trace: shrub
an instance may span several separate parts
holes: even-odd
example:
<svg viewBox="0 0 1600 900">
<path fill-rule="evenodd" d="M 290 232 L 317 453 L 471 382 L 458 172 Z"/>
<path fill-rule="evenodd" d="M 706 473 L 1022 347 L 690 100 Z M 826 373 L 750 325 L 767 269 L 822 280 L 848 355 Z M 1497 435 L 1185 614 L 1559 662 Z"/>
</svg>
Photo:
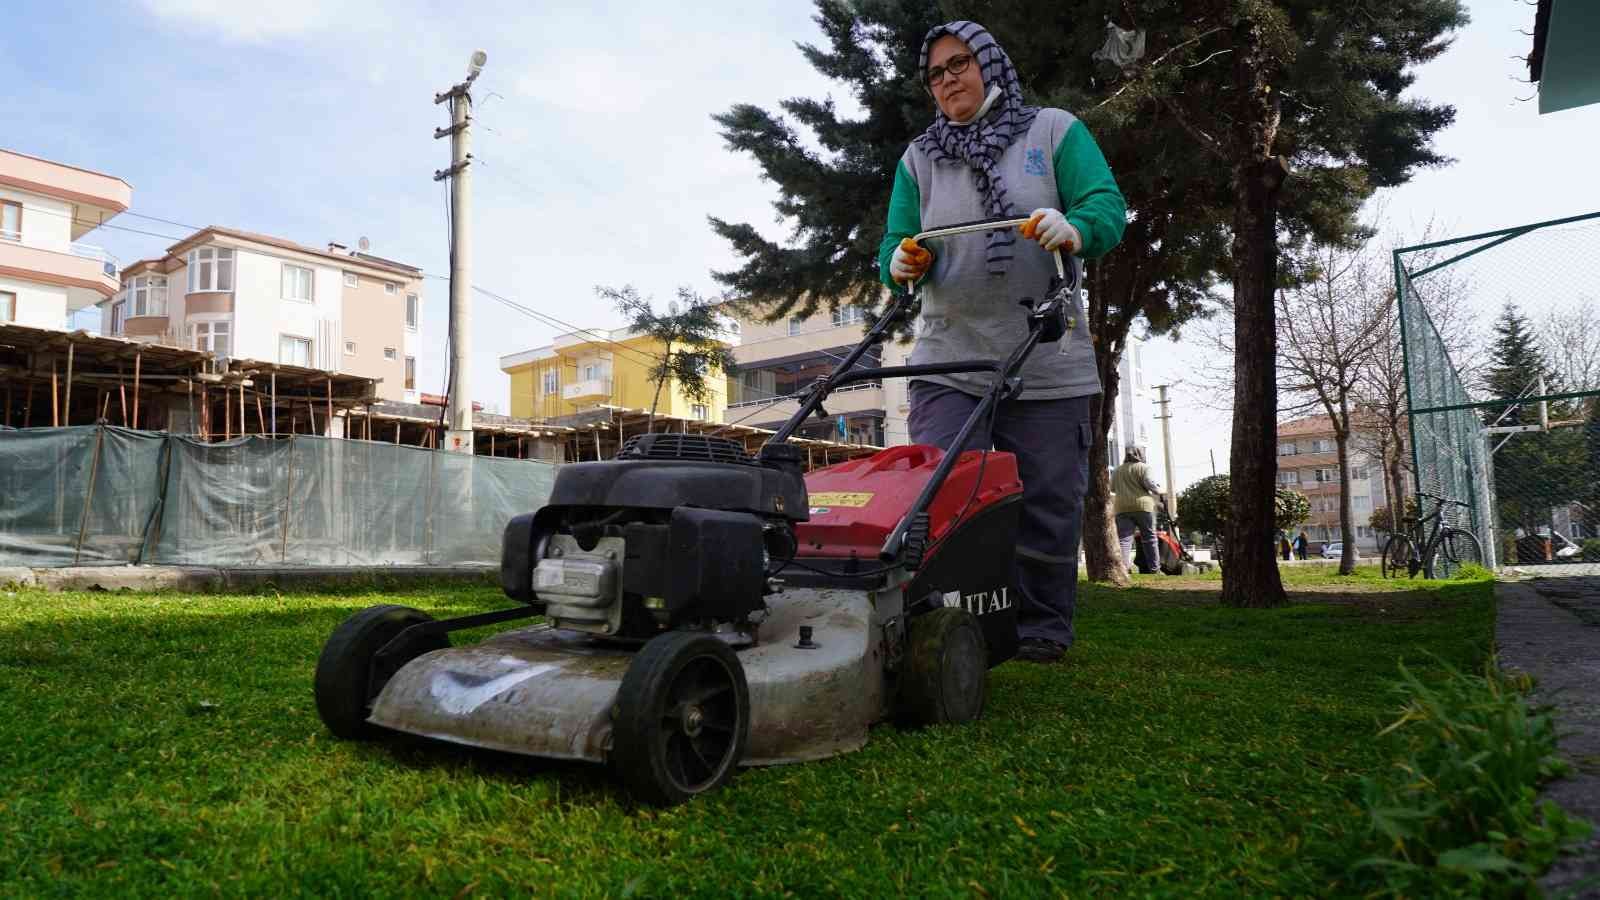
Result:
<svg viewBox="0 0 1600 900">
<path fill-rule="evenodd" d="M 1551 863 L 1563 844 L 1587 836 L 1590 825 L 1537 798 L 1539 783 L 1564 773 L 1566 765 L 1555 756 L 1558 731 L 1549 712 L 1530 710 L 1525 697 L 1529 680 L 1504 674 L 1490 664 L 1482 676 L 1465 674 L 1448 667 L 1443 682 L 1426 684 L 1403 665 L 1395 689 L 1402 698 L 1401 716 L 1379 733 L 1395 750 L 1395 762 L 1385 775 L 1363 781 L 1364 806 L 1383 845 L 1382 855 L 1364 860 L 1357 867 L 1377 873 L 1387 892 L 1397 895 L 1456 893 L 1478 896 L 1521 895 L 1532 890 L 1534 877 Z"/>
<path fill-rule="evenodd" d="M 1592 538 L 1581 541 L 1581 551 L 1580 556 L 1583 561 L 1590 562 L 1600 562 L 1600 538 Z"/>
</svg>

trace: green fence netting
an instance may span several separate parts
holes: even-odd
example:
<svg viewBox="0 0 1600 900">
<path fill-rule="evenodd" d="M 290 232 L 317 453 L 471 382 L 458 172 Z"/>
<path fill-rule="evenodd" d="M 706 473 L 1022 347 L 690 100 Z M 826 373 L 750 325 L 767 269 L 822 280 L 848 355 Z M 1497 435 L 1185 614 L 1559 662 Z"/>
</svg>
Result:
<svg viewBox="0 0 1600 900">
<path fill-rule="evenodd" d="M 549 495 L 557 467 L 537 461 L 465 456 L 383 443 L 304 436 L 281 439 L 250 437 L 219 443 L 105 426 L 0 430 L 0 565 L 45 566 L 134 563 L 221 566 L 497 565 L 501 532 L 510 516 L 538 509 Z"/>
<path fill-rule="evenodd" d="M 1543 574 L 1600 574 L 1600 213 L 1401 248 L 1393 256 L 1405 355 L 1415 489 L 1466 503 L 1448 508 L 1447 518 L 1477 535 L 1491 567 L 1515 567 Z"/>
</svg>

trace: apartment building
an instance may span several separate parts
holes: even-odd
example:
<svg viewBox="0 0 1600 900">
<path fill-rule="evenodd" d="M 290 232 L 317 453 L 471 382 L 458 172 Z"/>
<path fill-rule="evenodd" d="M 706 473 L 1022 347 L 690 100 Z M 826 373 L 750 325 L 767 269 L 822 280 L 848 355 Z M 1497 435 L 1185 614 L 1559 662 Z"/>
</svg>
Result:
<svg viewBox="0 0 1600 900">
<path fill-rule="evenodd" d="M 0 321 L 41 328 L 66 330 L 70 315 L 116 294 L 120 288 L 117 261 L 102 248 L 80 241 L 94 229 L 129 208 L 133 189 L 120 178 L 7 150 L 0 150 Z"/>
<path fill-rule="evenodd" d="M 378 395 L 385 400 L 417 402 L 416 366 L 422 347 L 423 271 L 335 243 L 322 250 L 271 236 L 210 226 L 173 245 L 160 257 L 138 261 L 122 269 L 117 293 L 101 302 L 101 332 L 164 345 L 209 351 L 223 357 L 252 359 L 378 379 Z"/>
<path fill-rule="evenodd" d="M 500 368 L 510 376 L 510 415 L 546 422 L 602 406 L 649 410 L 654 402 L 659 415 L 710 422 L 722 422 L 727 403 L 724 378 L 712 372 L 707 379 L 710 390 L 702 401 L 685 397 L 675 377 L 662 386 L 657 400 L 656 384 L 651 377 L 651 366 L 666 354 L 666 347 L 655 339 L 626 328 L 585 330 L 559 335 L 548 345 L 501 357 Z"/>
<path fill-rule="evenodd" d="M 1332 424 L 1328 416 L 1320 415 L 1280 424 L 1277 431 L 1277 484 L 1305 495 L 1311 505 L 1311 518 L 1303 527 L 1315 553 L 1324 543 L 1341 540 L 1341 496 L 1337 451 Z M 1371 512 L 1388 504 L 1381 461 L 1365 449 L 1366 442 L 1353 435 L 1348 448 L 1351 464 L 1351 498 L 1357 547 L 1364 554 L 1377 553 L 1380 537 L 1370 526 Z"/>
<path fill-rule="evenodd" d="M 810 383 L 832 370 L 863 337 L 864 317 L 861 309 L 845 304 L 832 312 L 822 311 L 808 317 L 795 316 L 770 324 L 750 315 L 737 317 L 738 344 L 733 348 L 739 367 L 728 378 L 728 422 L 763 428 L 777 428 L 798 410 L 796 395 Z M 890 395 L 895 383 L 863 382 L 837 391 L 826 400 L 827 419 L 810 418 L 797 434 L 802 437 L 876 446 L 906 442 L 903 415 L 898 422 L 898 435 L 888 426 Z M 909 348 L 890 341 L 868 350 L 858 365 L 865 367 L 901 364 Z M 900 404 L 904 403 L 904 385 L 900 383 Z"/>
</svg>

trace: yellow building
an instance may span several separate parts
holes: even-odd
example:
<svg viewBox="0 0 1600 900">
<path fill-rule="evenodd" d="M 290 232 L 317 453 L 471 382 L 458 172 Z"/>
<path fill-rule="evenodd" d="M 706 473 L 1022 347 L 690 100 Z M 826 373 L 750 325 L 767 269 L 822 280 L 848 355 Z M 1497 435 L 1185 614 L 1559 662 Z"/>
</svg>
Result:
<svg viewBox="0 0 1600 900">
<path fill-rule="evenodd" d="M 650 375 L 654 362 L 664 356 L 667 348 L 660 342 L 625 328 L 609 331 L 601 329 L 559 335 L 550 345 L 502 357 L 499 367 L 511 377 L 511 416 L 548 420 L 604 405 L 650 410 L 657 388 Z M 709 392 L 706 402 L 698 403 L 685 399 L 675 378 L 662 385 L 656 414 L 721 423 L 726 409 L 726 376 L 715 371 L 707 377 Z"/>
</svg>

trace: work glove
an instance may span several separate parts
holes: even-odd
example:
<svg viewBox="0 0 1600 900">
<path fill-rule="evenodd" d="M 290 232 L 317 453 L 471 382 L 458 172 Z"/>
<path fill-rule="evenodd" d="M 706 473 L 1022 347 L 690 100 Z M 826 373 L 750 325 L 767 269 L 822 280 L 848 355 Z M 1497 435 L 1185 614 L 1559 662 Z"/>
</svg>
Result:
<svg viewBox="0 0 1600 900">
<path fill-rule="evenodd" d="M 923 278 L 933 261 L 933 253 L 919 245 L 910 237 L 902 239 L 891 260 L 890 272 L 892 280 L 902 283 L 911 283 Z"/>
<path fill-rule="evenodd" d="M 1082 239 L 1076 227 L 1069 223 L 1062 212 L 1052 208 L 1041 208 L 1034 211 L 1027 222 L 1021 226 L 1020 231 L 1024 238 L 1037 241 L 1047 252 L 1061 249 L 1070 255 L 1078 253 L 1082 246 Z"/>
</svg>

